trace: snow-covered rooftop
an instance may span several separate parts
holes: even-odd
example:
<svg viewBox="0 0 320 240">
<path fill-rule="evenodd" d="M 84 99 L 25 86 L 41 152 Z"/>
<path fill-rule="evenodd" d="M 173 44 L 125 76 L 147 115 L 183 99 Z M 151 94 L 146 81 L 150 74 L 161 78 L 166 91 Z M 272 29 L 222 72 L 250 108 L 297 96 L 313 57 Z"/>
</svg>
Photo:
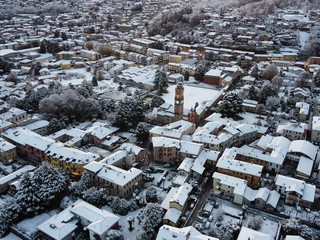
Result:
<svg viewBox="0 0 320 240">
<path fill-rule="evenodd" d="M 156 240 L 173 240 L 171 239 L 180 240 L 219 240 L 216 238 L 205 235 L 201 233 L 193 227 L 191 226 L 186 227 L 182 228 L 173 227 L 168 225 L 163 225 L 159 230 L 157 235 Z"/>
<path fill-rule="evenodd" d="M 223 185 L 229 186 L 234 188 L 234 189 L 233 193 L 242 196 L 244 195 L 246 187 L 247 187 L 247 181 L 242 179 L 231 176 L 224 174 L 216 172 L 214 172 L 212 176 L 213 179 L 217 179 L 220 180 L 220 184 Z"/>
</svg>

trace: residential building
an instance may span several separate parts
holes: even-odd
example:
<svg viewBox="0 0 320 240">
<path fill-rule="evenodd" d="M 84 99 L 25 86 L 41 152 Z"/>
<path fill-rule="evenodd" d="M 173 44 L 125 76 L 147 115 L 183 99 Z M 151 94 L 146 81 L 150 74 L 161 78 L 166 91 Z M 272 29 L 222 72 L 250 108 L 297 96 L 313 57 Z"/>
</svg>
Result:
<svg viewBox="0 0 320 240">
<path fill-rule="evenodd" d="M 219 159 L 216 165 L 216 171 L 224 174 L 243 179 L 247 181 L 247 185 L 252 188 L 258 188 L 260 185 L 260 179 L 262 174 L 263 166 L 246 162 L 222 158 L 220 159 Z"/>
<path fill-rule="evenodd" d="M 140 187 L 143 183 L 142 175 L 142 171 L 138 169 L 134 168 L 130 168 L 129 170 L 125 170 L 115 166 L 107 164 L 103 162 L 92 162 L 86 165 L 84 168 L 88 172 L 91 179 L 95 186 L 100 187 L 105 187 L 109 194 L 118 196 L 122 198 L 126 198 L 132 195 L 133 191 L 138 187 Z"/>
<path fill-rule="evenodd" d="M 152 128 L 149 132 L 150 133 L 150 137 L 165 137 L 172 138 L 180 140 L 181 139 L 183 135 L 192 135 L 195 130 L 195 124 L 192 123 L 184 120 L 178 120 L 178 121 L 171 123 L 168 124 L 164 126 L 156 126 Z"/>
<path fill-rule="evenodd" d="M 319 145 L 320 141 L 320 116 L 313 116 L 312 120 L 311 133 L 311 142 L 314 144 Z"/>
<path fill-rule="evenodd" d="M 205 235 L 201 233 L 193 227 L 191 226 L 186 227 L 182 228 L 179 228 L 167 225 L 164 225 L 160 227 L 160 228 L 157 235 L 156 240 L 167 240 L 171 239 L 188 240 L 188 239 L 199 240 L 203 239 L 210 240 L 219 240 L 216 238 Z"/>
<path fill-rule="evenodd" d="M 246 227 L 241 227 L 240 233 L 239 234 L 237 240 L 241 240 L 256 239 L 270 240 L 274 240 L 274 237 L 265 233 L 260 232 Z"/>
<path fill-rule="evenodd" d="M 213 180 L 213 189 L 215 190 L 219 190 L 223 195 L 231 197 L 233 202 L 242 205 L 243 203 L 244 198 L 245 190 L 247 186 L 247 181 L 242 179 L 217 172 L 214 172 L 212 176 Z"/>
<path fill-rule="evenodd" d="M 307 133 L 308 129 L 308 124 L 302 123 L 292 123 L 290 122 L 286 124 L 280 124 L 277 129 L 276 132 L 277 134 L 285 137 L 292 141 L 295 140 L 305 140 L 306 138 Z"/>
<path fill-rule="evenodd" d="M 93 161 L 97 161 L 101 158 L 98 154 L 94 154 L 89 152 L 85 152 L 81 150 L 73 148 L 62 146 L 56 143 L 49 146 L 44 152 L 46 161 L 55 167 L 59 167 L 64 169 L 69 172 L 74 176 L 81 176 L 84 170 L 84 166 Z"/>
<path fill-rule="evenodd" d="M 306 183 L 307 182 L 297 179 L 278 174 L 276 177 L 275 182 L 276 189 L 280 194 L 285 196 L 285 202 L 288 204 L 299 206 L 307 208 L 311 208 L 312 203 L 313 204 L 315 197 L 316 188 L 314 185 Z"/>
<path fill-rule="evenodd" d="M 1 178 L 0 179 L 0 191 L 1 193 L 6 190 L 9 186 L 9 184 L 21 177 L 24 174 L 28 172 L 30 172 L 36 169 L 36 167 L 30 165 L 26 165 L 20 169 L 9 174 Z"/>
<path fill-rule="evenodd" d="M 161 137 L 154 137 L 152 138 L 153 148 L 153 152 L 154 160 L 156 161 L 168 163 L 180 163 L 184 158 L 189 157 L 195 158 L 195 157 L 199 155 L 203 148 L 203 146 L 204 145 L 191 142 L 183 141 L 178 140 L 169 138 Z"/>
<path fill-rule="evenodd" d="M 6 165 L 11 163 L 17 155 L 16 146 L 7 141 L 2 138 L 0 138 L 0 161 Z"/>
<path fill-rule="evenodd" d="M 105 210 L 100 209 L 82 200 L 77 200 L 76 202 L 58 214 L 55 215 L 50 218 L 37 226 L 38 232 L 39 230 L 41 236 L 45 239 L 52 240 L 52 239 L 59 240 L 69 240 L 73 239 L 76 235 L 75 231 L 80 227 L 88 229 L 89 233 L 89 239 L 92 240 L 99 238 L 100 239 L 106 239 L 106 233 L 111 229 L 119 229 L 119 221 L 120 217 Z"/>
<path fill-rule="evenodd" d="M 10 108 L 7 112 L 0 114 L 0 120 L 5 121 L 16 123 L 19 123 L 25 121 L 27 118 L 27 112 L 21 109 L 17 108 Z"/>
</svg>

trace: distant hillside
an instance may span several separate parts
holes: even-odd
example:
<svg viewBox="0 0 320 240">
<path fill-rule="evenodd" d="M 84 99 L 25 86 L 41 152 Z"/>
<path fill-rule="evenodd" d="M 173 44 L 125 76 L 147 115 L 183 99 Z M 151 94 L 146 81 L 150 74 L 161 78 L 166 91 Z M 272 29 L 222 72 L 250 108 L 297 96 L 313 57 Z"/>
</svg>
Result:
<svg viewBox="0 0 320 240">
<path fill-rule="evenodd" d="M 212 6 L 218 8 L 227 8 L 231 6 L 238 7 L 241 14 L 242 15 L 252 16 L 255 15 L 257 16 L 263 14 L 269 14 L 274 13 L 277 9 L 281 9 L 289 7 L 293 7 L 307 11 L 313 9 L 320 9 L 320 0 L 204 0 L 199 2 L 199 6 L 203 7 L 208 6 Z"/>
<path fill-rule="evenodd" d="M 234 13 L 244 17 L 245 16 L 259 17 L 260 16 L 269 15 L 277 12 L 277 10 L 290 7 L 296 9 L 300 9 L 306 12 L 312 9 L 320 9 L 320 0 L 199 0 L 193 0 L 196 2 L 191 3 L 192 7 L 188 6 L 181 7 L 181 10 L 174 9 L 161 13 L 149 24 L 148 31 L 149 35 L 158 35 L 156 34 L 164 35 L 171 34 L 178 41 L 184 43 L 192 43 L 199 42 L 199 37 L 195 34 L 197 26 L 202 22 L 200 21 L 207 18 L 206 12 L 211 11 L 215 11 L 220 14 L 232 8 L 234 9 Z"/>
<path fill-rule="evenodd" d="M 177 41 L 184 43 L 189 43 L 193 41 L 193 32 L 194 28 L 200 24 L 202 20 L 206 19 L 208 17 L 201 10 L 197 9 L 193 9 L 190 7 L 183 7 L 182 9 L 176 10 L 171 10 L 163 13 L 159 15 L 149 24 L 148 29 L 148 33 L 151 35 L 158 35 L 156 34 L 165 35 L 170 34 L 175 37 L 176 37 Z"/>
</svg>

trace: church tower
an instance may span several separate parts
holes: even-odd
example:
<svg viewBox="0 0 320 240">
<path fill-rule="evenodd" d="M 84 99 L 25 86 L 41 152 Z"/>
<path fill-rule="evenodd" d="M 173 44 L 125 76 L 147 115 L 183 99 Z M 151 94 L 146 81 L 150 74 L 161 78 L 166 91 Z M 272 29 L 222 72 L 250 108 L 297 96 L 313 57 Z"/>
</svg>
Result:
<svg viewBox="0 0 320 240">
<path fill-rule="evenodd" d="M 180 82 L 179 82 L 176 87 L 175 90 L 174 108 L 174 121 L 182 120 L 183 118 L 183 112 L 184 94 L 184 88 L 182 83 Z"/>
</svg>

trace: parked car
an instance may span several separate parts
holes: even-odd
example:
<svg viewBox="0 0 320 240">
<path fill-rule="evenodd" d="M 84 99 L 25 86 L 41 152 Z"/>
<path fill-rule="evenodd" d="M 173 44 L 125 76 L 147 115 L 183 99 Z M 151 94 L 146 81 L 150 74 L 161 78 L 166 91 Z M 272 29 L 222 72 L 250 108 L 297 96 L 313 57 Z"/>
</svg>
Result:
<svg viewBox="0 0 320 240">
<path fill-rule="evenodd" d="M 197 219 L 198 222 L 204 223 L 206 220 L 205 218 L 198 216 Z"/>
<path fill-rule="evenodd" d="M 211 222 L 207 221 L 204 226 L 205 229 L 209 229 L 210 227 L 210 223 Z"/>
</svg>

